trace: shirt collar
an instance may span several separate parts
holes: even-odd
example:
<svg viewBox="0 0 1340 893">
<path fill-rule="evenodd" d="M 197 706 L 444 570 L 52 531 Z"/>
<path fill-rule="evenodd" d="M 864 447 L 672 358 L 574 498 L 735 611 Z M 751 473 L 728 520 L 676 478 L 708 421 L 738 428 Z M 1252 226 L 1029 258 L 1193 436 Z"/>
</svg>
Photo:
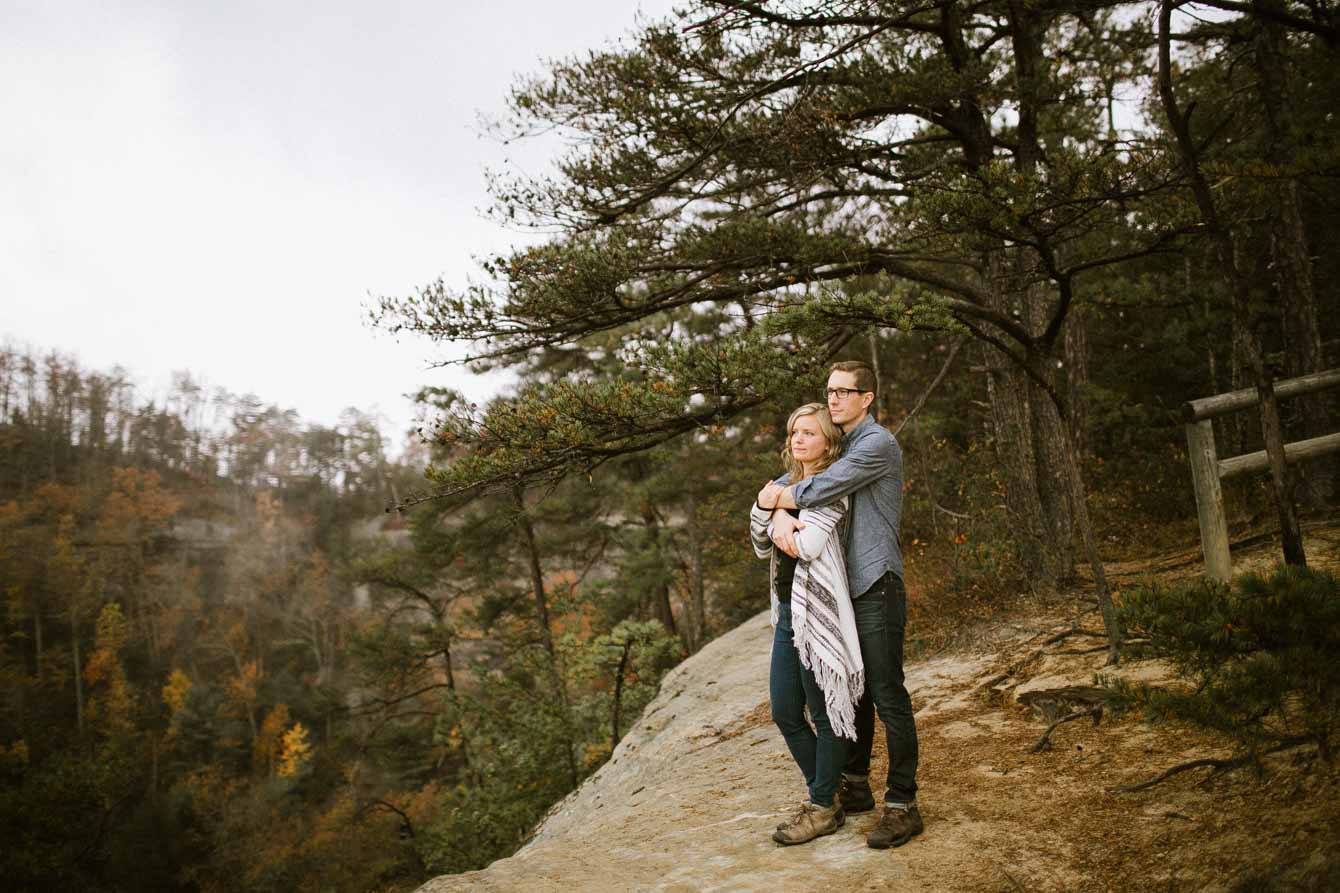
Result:
<svg viewBox="0 0 1340 893">
<path fill-rule="evenodd" d="M 873 416 L 868 412 L 857 425 L 849 431 L 845 432 L 843 436 L 844 441 L 850 438 L 859 431 L 863 429 L 869 424 L 874 424 Z"/>
</svg>

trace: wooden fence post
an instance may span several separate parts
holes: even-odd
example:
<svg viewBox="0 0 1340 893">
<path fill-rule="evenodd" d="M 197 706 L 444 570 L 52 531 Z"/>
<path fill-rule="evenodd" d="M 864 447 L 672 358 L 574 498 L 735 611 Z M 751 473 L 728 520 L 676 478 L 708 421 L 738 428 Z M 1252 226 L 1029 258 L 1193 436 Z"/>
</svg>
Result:
<svg viewBox="0 0 1340 893">
<path fill-rule="evenodd" d="M 1211 579 L 1226 582 L 1231 578 L 1231 561 L 1227 528 L 1222 497 L 1219 466 L 1212 423 L 1209 418 L 1186 424 L 1188 451 L 1198 512 L 1206 572 Z"/>
</svg>

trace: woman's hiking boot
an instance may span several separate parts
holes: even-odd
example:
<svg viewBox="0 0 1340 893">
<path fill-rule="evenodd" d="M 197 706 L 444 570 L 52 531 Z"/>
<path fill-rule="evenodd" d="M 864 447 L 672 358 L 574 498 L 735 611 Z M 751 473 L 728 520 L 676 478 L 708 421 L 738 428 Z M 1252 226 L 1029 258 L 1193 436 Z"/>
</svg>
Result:
<svg viewBox="0 0 1340 893">
<path fill-rule="evenodd" d="M 820 836 L 835 833 L 845 822 L 845 815 L 841 803 L 835 800 L 833 806 L 825 807 L 809 802 L 804 803 L 789 821 L 778 827 L 772 837 L 775 842 L 785 845 L 794 845 L 806 843 Z"/>
<path fill-rule="evenodd" d="M 868 776 L 850 775 L 843 773 L 837 796 L 842 805 L 844 812 L 851 813 L 867 812 L 874 809 L 876 804 L 869 783 Z"/>
<path fill-rule="evenodd" d="M 904 806 L 886 805 L 877 824 L 867 837 L 868 847 L 879 849 L 901 846 L 923 831 L 923 823 L 916 804 L 912 803 Z"/>
</svg>

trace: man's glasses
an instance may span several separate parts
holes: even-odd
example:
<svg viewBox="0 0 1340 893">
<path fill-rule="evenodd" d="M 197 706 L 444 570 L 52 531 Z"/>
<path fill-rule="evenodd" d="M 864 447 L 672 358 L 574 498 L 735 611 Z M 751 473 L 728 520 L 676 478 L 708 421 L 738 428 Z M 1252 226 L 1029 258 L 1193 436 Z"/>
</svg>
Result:
<svg viewBox="0 0 1340 893">
<path fill-rule="evenodd" d="M 826 388 L 825 393 L 826 398 L 830 399 L 834 397 L 840 400 L 845 400 L 850 394 L 872 393 L 872 391 L 857 389 L 843 388 L 839 387 L 837 388 Z"/>
</svg>

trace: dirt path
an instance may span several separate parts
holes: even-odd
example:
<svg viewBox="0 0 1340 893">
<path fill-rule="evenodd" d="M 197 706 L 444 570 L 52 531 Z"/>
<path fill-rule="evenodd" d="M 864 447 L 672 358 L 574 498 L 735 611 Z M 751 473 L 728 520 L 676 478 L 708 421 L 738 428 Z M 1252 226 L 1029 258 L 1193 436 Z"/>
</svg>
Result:
<svg viewBox="0 0 1340 893">
<path fill-rule="evenodd" d="M 1286 757 L 1269 764 L 1264 782 L 1239 772 L 1200 786 L 1204 773 L 1188 773 L 1143 793 L 1119 795 L 1109 791 L 1120 784 L 1143 780 L 1182 760 L 1227 754 L 1223 744 L 1186 728 L 1148 725 L 1134 718 L 1070 722 L 1055 730 L 1051 749 L 1030 753 L 1050 718 L 1070 710 L 1103 662 L 1096 640 L 1079 634 L 1047 642 L 1074 620 L 1058 609 L 999 626 L 972 651 L 921 661 L 907 668 L 921 742 L 920 801 L 926 833 L 898 850 L 871 851 L 863 841 L 875 814 L 853 815 L 840 832 L 802 847 L 782 848 L 770 842 L 771 829 L 805 796 L 799 774 L 769 717 L 765 691 L 771 628 L 761 614 L 715 642 L 667 676 L 660 694 L 606 765 L 556 809 L 526 848 L 480 872 L 439 878 L 421 888 L 422 892 L 572 890 L 747 891 L 872 890 L 926 891 L 1327 890 L 1340 857 L 1340 773 L 1333 770 L 1302 771 Z M 1158 665 L 1130 664 L 1122 673 L 1157 680 L 1166 670 Z M 886 755 L 877 747 L 874 777 L 882 777 Z M 1290 886 L 1290 872 L 1306 879 Z"/>
</svg>

